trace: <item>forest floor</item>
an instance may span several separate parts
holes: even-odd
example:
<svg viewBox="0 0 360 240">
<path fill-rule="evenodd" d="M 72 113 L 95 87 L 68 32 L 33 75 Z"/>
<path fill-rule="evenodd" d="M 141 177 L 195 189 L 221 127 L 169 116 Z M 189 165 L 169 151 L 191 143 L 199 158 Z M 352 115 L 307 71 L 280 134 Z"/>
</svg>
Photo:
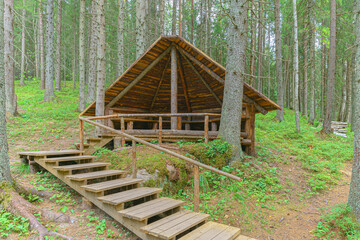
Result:
<svg viewBox="0 0 360 240">
<path fill-rule="evenodd" d="M 293 111 L 286 110 L 285 121 L 280 123 L 273 120 L 275 113 L 270 113 L 264 116 L 258 114 L 256 121 L 256 157 L 246 157 L 243 162 L 234 164 L 233 167 L 224 167 L 223 170 L 235 173 L 244 180 L 239 183 L 230 181 L 210 172 L 201 172 L 201 211 L 210 214 L 212 220 L 240 227 L 244 235 L 260 239 L 358 239 L 359 230 L 346 214 L 333 216 L 334 206 L 347 202 L 351 172 L 351 164 L 353 148 L 353 134 L 349 133 L 347 138 L 332 136 L 325 136 L 319 133 L 320 129 L 307 124 L 306 118 L 301 117 L 302 134 L 296 134 Z M 39 89 L 39 82 L 29 82 L 26 87 L 17 87 L 18 102 L 20 117 L 9 119 L 8 127 L 9 147 L 13 177 L 22 184 L 44 190 L 55 191 L 54 199 L 40 199 L 35 196 L 25 196 L 38 206 L 61 212 L 77 218 L 77 224 L 60 224 L 44 222 L 51 229 L 79 239 L 137 239 L 134 235 L 122 227 L 99 210 L 82 208 L 80 196 L 48 173 L 29 174 L 27 168 L 19 163 L 16 152 L 27 150 L 56 150 L 73 148 L 73 144 L 78 141 L 77 100 L 77 92 L 68 87 L 56 93 L 55 101 L 48 103 L 43 102 L 43 91 Z M 164 169 L 160 169 L 161 181 L 151 181 L 146 184 L 164 187 L 164 195 L 177 198 L 186 202 L 185 208 L 192 209 L 192 182 L 191 173 L 175 159 L 141 146 L 139 150 L 139 168 L 143 168 L 153 174 L 156 167 L 167 166 L 161 162 L 172 163 L 180 171 L 174 182 Z M 213 156 L 221 156 L 225 151 L 223 146 L 205 145 L 201 143 L 187 143 L 179 142 L 169 146 L 183 153 L 189 152 L 203 162 L 211 161 Z M 105 149 L 99 151 L 98 158 L 112 163 L 114 168 L 128 168 L 130 163 L 130 149 L 122 148 L 111 152 Z M 0 212 L 0 222 L 9 221 L 20 227 L 14 231 L 0 227 L 1 237 L 12 239 L 32 239 L 35 235 L 21 228 L 26 225 L 23 221 Z M 339 218 L 350 224 L 344 226 L 336 223 Z M 195 149 L 201 149 L 203 155 L 196 156 Z M 93 129 L 88 127 L 86 130 L 89 135 Z"/>
</svg>

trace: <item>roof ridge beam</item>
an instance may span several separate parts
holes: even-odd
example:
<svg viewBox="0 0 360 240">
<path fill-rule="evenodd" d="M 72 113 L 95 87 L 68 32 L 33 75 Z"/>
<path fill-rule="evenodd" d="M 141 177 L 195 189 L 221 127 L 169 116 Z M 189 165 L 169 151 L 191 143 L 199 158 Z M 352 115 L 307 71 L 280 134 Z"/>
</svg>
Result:
<svg viewBox="0 0 360 240">
<path fill-rule="evenodd" d="M 115 105 L 124 95 L 146 75 L 158 62 L 162 60 L 163 57 L 169 53 L 172 46 L 171 44 L 162 54 L 149 65 L 128 85 L 105 107 L 111 107 Z"/>
</svg>

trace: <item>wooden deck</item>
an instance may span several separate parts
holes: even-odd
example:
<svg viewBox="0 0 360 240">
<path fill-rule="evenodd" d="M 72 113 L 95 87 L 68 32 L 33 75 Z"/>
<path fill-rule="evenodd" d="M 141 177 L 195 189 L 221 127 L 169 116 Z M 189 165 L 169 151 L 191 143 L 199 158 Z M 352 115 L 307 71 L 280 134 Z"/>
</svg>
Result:
<svg viewBox="0 0 360 240">
<path fill-rule="evenodd" d="M 107 170 L 108 163 L 94 162 L 93 156 L 83 155 L 81 151 L 71 150 L 68 151 L 20 152 L 19 157 L 28 159 L 35 157 L 33 160 L 76 191 L 91 202 L 127 228 L 143 240 L 157 240 L 161 239 L 170 240 L 180 239 L 181 240 L 200 239 L 225 240 L 236 239 L 240 240 L 251 239 L 239 234 L 241 229 L 210 221 L 208 221 L 209 215 L 186 210 L 182 208 L 184 201 L 158 196 L 162 189 L 154 188 L 141 187 L 140 184 L 143 180 L 134 178 L 126 178 L 126 172 L 121 170 Z M 79 170 L 82 170 L 77 174 L 73 173 Z M 85 163 L 79 163 L 84 160 L 88 161 Z"/>
</svg>

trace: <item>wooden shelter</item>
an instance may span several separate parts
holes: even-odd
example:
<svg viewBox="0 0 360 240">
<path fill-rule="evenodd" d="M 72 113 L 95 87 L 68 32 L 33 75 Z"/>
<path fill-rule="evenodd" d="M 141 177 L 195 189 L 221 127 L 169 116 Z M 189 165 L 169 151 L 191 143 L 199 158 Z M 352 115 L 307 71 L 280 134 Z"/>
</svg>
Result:
<svg viewBox="0 0 360 240">
<path fill-rule="evenodd" d="M 162 36 L 158 39 L 105 91 L 105 115 L 111 115 L 106 124 L 146 139 L 158 138 L 160 142 L 165 141 L 173 141 L 197 139 L 204 137 L 206 141 L 217 137 L 221 114 L 225 77 L 225 68 L 183 38 L 176 35 Z M 249 154 L 254 154 L 254 125 L 256 113 L 266 114 L 268 111 L 279 110 L 280 106 L 246 83 L 244 83 L 243 115 L 242 120 L 242 132 L 241 137 L 244 150 Z M 92 102 L 80 115 L 95 116 L 96 102 Z"/>
</svg>

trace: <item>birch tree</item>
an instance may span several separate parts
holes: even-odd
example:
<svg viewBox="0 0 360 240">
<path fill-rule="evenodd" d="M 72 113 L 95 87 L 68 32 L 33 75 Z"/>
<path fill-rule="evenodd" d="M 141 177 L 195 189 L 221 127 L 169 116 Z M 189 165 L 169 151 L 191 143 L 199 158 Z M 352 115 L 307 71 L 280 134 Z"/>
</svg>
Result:
<svg viewBox="0 0 360 240">
<path fill-rule="evenodd" d="M 282 73 L 283 75 L 282 68 L 282 60 L 281 39 L 281 32 L 280 11 L 280 0 L 275 0 L 275 34 L 276 56 L 276 68 L 277 90 L 277 102 L 282 108 L 284 107 L 283 98 L 283 84 Z M 276 117 L 280 122 L 284 120 L 284 110 L 282 109 L 277 111 Z"/>
<path fill-rule="evenodd" d="M 96 79 L 97 79 L 96 75 L 97 67 L 97 50 L 98 42 L 97 19 L 97 15 L 96 0 L 92 0 L 91 11 L 91 32 L 90 39 L 89 60 L 89 69 L 87 85 L 86 103 L 88 104 L 94 101 L 95 99 Z"/>
<path fill-rule="evenodd" d="M 172 15 L 172 30 L 171 34 L 174 35 L 176 35 L 176 27 L 177 11 L 177 0 L 173 0 Z"/>
<path fill-rule="evenodd" d="M 43 24 L 43 19 L 42 4 L 42 0 L 40 0 L 39 3 L 38 9 L 39 19 L 39 35 L 40 53 L 40 75 L 41 85 L 41 89 L 45 89 L 45 64 L 44 43 Z"/>
<path fill-rule="evenodd" d="M 50 101 L 55 97 L 54 90 L 54 84 L 53 80 L 54 76 L 54 0 L 47 0 L 47 24 L 46 26 L 47 32 L 46 51 L 47 49 L 46 58 L 46 81 L 45 90 L 44 101 Z"/>
<path fill-rule="evenodd" d="M 56 43 L 56 55 L 55 59 L 56 63 L 55 70 L 55 90 L 59 91 L 60 89 L 61 91 L 61 29 L 62 9 L 62 1 L 64 0 L 58 0 L 58 15 L 56 25 L 56 30 L 57 36 Z"/>
<path fill-rule="evenodd" d="M 294 58 L 293 62 L 294 66 L 293 65 L 294 73 L 294 103 L 295 111 L 296 129 L 298 133 L 300 133 L 300 129 L 299 108 L 299 68 L 298 47 L 298 32 L 297 15 L 297 11 L 296 0 L 293 0 L 293 9 L 294 29 Z"/>
<path fill-rule="evenodd" d="M 85 106 L 85 14 L 86 0 L 80 0 L 80 6 L 79 27 L 79 110 L 80 112 L 84 110 Z"/>
<path fill-rule="evenodd" d="M 230 21 L 228 31 L 228 54 L 226 68 L 226 77 L 224 89 L 224 96 L 222 110 L 220 130 L 220 134 L 224 139 L 233 146 L 233 160 L 240 159 L 244 156 L 241 147 L 241 122 L 242 110 L 243 88 L 244 75 L 247 40 L 247 32 L 248 2 L 245 0 L 230 0 L 229 9 L 229 15 Z"/>
<path fill-rule="evenodd" d="M 354 76 L 356 81 L 353 81 L 353 96 L 354 100 L 353 104 L 354 110 L 353 114 L 354 136 L 354 150 L 352 170 L 351 181 L 350 186 L 349 197 L 348 201 L 349 205 L 352 209 L 358 221 L 360 221 L 360 165 L 360 102 L 360 0 L 356 0 L 355 5 L 355 18 L 356 44 L 355 62 L 354 60 L 355 68 Z"/>
<path fill-rule="evenodd" d="M 6 130 L 6 106 L 5 108 L 6 100 L 6 96 L 5 92 L 6 84 L 4 70 L 4 45 L 1 43 L 4 43 L 4 28 L 1 26 L 4 26 L 4 11 L 2 11 L 4 8 L 4 0 L 0 0 L 0 10 L 1 8 L 0 15 L 0 53 L 0 183 L 4 181 L 12 182 L 12 180 L 10 171 L 8 151 L 8 146 Z M 10 0 L 5 0 L 8 1 Z"/>
<path fill-rule="evenodd" d="M 6 102 L 6 113 L 14 117 L 17 113 L 16 106 L 16 100 L 14 82 L 14 44 L 13 46 L 14 38 L 14 0 L 4 0 L 4 42 L 4 56 L 5 80 Z"/>
<path fill-rule="evenodd" d="M 21 66 L 20 81 L 20 85 L 23 86 L 25 85 L 25 49 L 26 43 L 25 45 L 26 27 L 26 11 L 25 4 L 26 4 L 25 0 L 23 0 L 22 19 L 22 26 L 21 49 Z"/>
<path fill-rule="evenodd" d="M 323 132 L 328 134 L 332 133 L 331 124 L 333 112 L 334 91 L 335 83 L 335 78 L 336 56 L 336 0 L 331 0 L 330 3 L 330 47 L 329 60 L 328 75 L 328 79 L 326 93 L 327 98 L 326 99 L 326 105 L 325 110 L 324 123 Z"/>
<path fill-rule="evenodd" d="M 125 8 L 125 4 L 124 0 L 119 0 L 119 7 L 118 20 L 117 39 L 117 55 L 118 59 L 117 66 L 118 70 L 117 75 L 119 76 L 123 73 L 124 67 L 124 33 L 125 29 L 124 28 Z"/>
<path fill-rule="evenodd" d="M 163 35 L 164 34 L 165 26 L 164 24 L 165 20 L 164 22 L 165 14 L 165 0 L 158 0 L 160 1 L 159 6 L 160 23 L 160 35 Z"/>
<path fill-rule="evenodd" d="M 140 57 L 145 51 L 146 49 L 146 23 L 145 21 L 146 17 L 147 3 L 148 5 L 148 1 L 136 0 L 136 58 Z"/>
</svg>

